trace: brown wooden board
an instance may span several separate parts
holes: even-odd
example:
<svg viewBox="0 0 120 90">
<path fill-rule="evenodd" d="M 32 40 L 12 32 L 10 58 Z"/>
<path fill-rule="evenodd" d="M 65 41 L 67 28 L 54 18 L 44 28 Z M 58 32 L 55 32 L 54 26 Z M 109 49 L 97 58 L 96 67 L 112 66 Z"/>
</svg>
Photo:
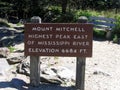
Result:
<svg viewBox="0 0 120 90">
<path fill-rule="evenodd" d="M 31 55 L 38 56 L 62 56 L 79 57 L 91 57 L 92 55 L 92 48 L 93 30 L 93 25 L 91 24 L 73 23 L 48 23 L 36 24 L 32 24 L 28 23 L 30 24 L 25 24 L 25 55 L 27 56 Z"/>
</svg>

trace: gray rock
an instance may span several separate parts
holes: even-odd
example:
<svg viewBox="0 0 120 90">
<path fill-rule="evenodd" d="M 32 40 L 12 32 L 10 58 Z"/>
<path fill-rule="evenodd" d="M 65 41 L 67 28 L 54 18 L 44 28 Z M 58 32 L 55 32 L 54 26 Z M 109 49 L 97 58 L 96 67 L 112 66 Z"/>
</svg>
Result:
<svg viewBox="0 0 120 90">
<path fill-rule="evenodd" d="M 96 75 L 101 75 L 105 76 L 109 76 L 111 75 L 107 73 L 102 71 L 94 71 L 93 74 Z"/>
<path fill-rule="evenodd" d="M 58 84 L 62 84 L 63 82 L 53 70 L 49 67 L 50 68 L 43 68 L 42 70 L 41 77 L 41 81 L 45 83 Z"/>
<path fill-rule="evenodd" d="M 65 67 L 60 67 L 56 68 L 52 68 L 53 71 L 54 69 L 54 73 L 55 71 L 59 78 L 60 77 L 62 80 L 67 81 L 74 81 L 75 79 L 75 73 L 73 72 L 69 69 Z"/>
<path fill-rule="evenodd" d="M 0 26 L 0 47 L 5 47 L 6 45 L 6 47 L 10 46 L 14 46 L 17 42 L 17 44 L 23 42 L 24 41 L 24 37 L 23 30 L 20 31 L 19 28 L 15 28 L 14 30 L 14 28 L 10 28 L 6 27 L 5 28 L 3 27 L 1 28 Z"/>
<path fill-rule="evenodd" d="M 48 75 L 42 74 L 41 75 L 40 79 L 42 83 L 46 83 L 55 84 L 59 84 L 59 85 L 63 83 L 64 82 L 60 79 L 58 78 L 60 77 Z"/>
<path fill-rule="evenodd" d="M 13 64 L 20 63 L 22 60 L 17 57 L 13 57 L 15 58 L 11 58 L 7 59 L 7 60 L 9 64 Z"/>
<path fill-rule="evenodd" d="M 53 65 L 53 66 L 46 65 L 44 61 L 45 66 L 41 68 L 41 74 L 40 72 L 41 80 L 42 82 L 46 83 L 59 84 L 63 84 L 69 82 L 71 83 L 72 81 L 74 84 L 75 78 L 75 73 L 73 71 L 66 67 L 61 66 L 57 67 Z M 29 76 L 30 76 L 30 59 L 28 56 L 25 61 L 20 63 L 17 68 L 17 72 L 21 74 L 23 74 Z"/>
<path fill-rule="evenodd" d="M 28 63 L 23 62 L 21 63 L 17 66 L 17 73 L 27 75 L 25 76 L 30 76 L 30 64 Z"/>
<path fill-rule="evenodd" d="M 5 36 L 1 38 L 0 41 L 0 46 L 2 47 L 6 47 L 13 46 L 14 42 L 13 40 L 15 36 Z"/>
<path fill-rule="evenodd" d="M 18 63 L 17 69 L 17 73 L 27 75 L 25 76 L 30 76 L 30 61 L 29 57 L 27 57 L 23 60 L 25 61 L 22 61 L 19 65 Z"/>
<path fill-rule="evenodd" d="M 0 38 L 4 37 L 5 36 L 12 36 L 14 34 L 14 30 L 10 30 L 10 28 L 6 27 L 0 27 Z"/>
<path fill-rule="evenodd" d="M 18 54 L 22 53 L 20 54 L 24 55 L 24 43 L 19 43 L 21 44 L 17 44 L 14 46 L 15 50 L 14 49 L 15 53 L 20 53 Z"/>
<path fill-rule="evenodd" d="M 17 33 L 14 39 L 14 43 L 20 43 L 24 41 L 24 34 L 20 33 L 18 35 Z"/>
<path fill-rule="evenodd" d="M 14 64 L 19 63 L 25 60 L 26 57 L 24 56 L 18 56 L 14 57 L 11 57 L 7 58 L 8 63 L 10 64 Z"/>
<path fill-rule="evenodd" d="M 0 50 L 0 56 L 2 57 L 6 57 L 10 54 L 10 50 L 6 47 L 1 47 Z"/>
<path fill-rule="evenodd" d="M 56 76 L 57 74 L 50 68 L 46 68 L 42 69 L 42 74 L 44 74 L 52 76 Z"/>
<path fill-rule="evenodd" d="M 7 61 L 6 62 L 6 58 L 0 58 L 0 75 L 4 76 L 6 71 L 7 71 L 11 68 L 10 67 Z"/>
</svg>

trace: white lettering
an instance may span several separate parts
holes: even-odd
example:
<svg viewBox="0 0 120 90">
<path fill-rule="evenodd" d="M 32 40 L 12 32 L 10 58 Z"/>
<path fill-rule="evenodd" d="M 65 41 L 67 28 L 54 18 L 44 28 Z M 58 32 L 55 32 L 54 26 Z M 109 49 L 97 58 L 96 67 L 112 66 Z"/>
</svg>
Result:
<svg viewBox="0 0 120 90">
<path fill-rule="evenodd" d="M 34 27 L 33 26 L 32 31 L 52 31 L 52 28 L 54 27 Z"/>
<path fill-rule="evenodd" d="M 29 52 L 40 53 L 40 52 L 43 53 L 59 53 L 59 49 L 47 48 L 29 48 L 28 50 Z"/>
<path fill-rule="evenodd" d="M 88 41 L 84 42 L 81 42 L 73 41 L 72 45 L 77 46 L 89 46 L 89 42 Z"/>
<path fill-rule="evenodd" d="M 38 45 L 42 45 L 46 46 L 44 45 L 53 46 L 64 46 L 62 45 L 69 46 L 70 44 L 70 42 L 66 41 L 38 41 Z"/>
<path fill-rule="evenodd" d="M 70 35 L 66 35 L 58 34 L 54 37 L 57 39 L 71 39 Z"/>
<path fill-rule="evenodd" d="M 85 49 L 80 49 L 79 52 L 81 53 L 85 53 L 83 54 L 87 53 L 87 50 Z"/>
<path fill-rule="evenodd" d="M 69 48 L 71 49 L 62 49 L 61 52 L 64 53 L 77 53 L 77 49 L 75 49 Z"/>
<path fill-rule="evenodd" d="M 39 38 L 46 39 L 52 39 L 53 35 L 51 34 L 32 34 L 28 35 L 28 38 L 38 38 L 41 39 Z"/>
<path fill-rule="evenodd" d="M 34 41 L 29 41 L 31 40 L 27 41 L 28 46 L 29 45 L 33 45 L 34 43 Z"/>
<path fill-rule="evenodd" d="M 87 39 L 88 37 L 88 35 L 73 35 L 73 39 Z"/>
<path fill-rule="evenodd" d="M 74 32 L 85 32 L 84 28 L 76 27 L 59 27 L 61 28 L 56 27 L 56 29 L 54 30 L 58 31 L 62 32 L 61 31 Z"/>
</svg>

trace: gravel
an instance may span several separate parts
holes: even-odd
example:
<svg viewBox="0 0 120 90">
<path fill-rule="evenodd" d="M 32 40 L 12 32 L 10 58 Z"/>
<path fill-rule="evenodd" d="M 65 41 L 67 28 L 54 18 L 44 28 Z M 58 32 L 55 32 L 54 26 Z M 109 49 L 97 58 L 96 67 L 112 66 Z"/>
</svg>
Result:
<svg viewBox="0 0 120 90">
<path fill-rule="evenodd" d="M 85 86 L 85 90 L 120 90 L 120 69 L 119 71 L 120 65 L 120 45 L 107 42 L 108 41 L 94 41 L 93 46 L 93 57 L 91 58 L 87 58 L 86 65 L 86 75 Z"/>
</svg>

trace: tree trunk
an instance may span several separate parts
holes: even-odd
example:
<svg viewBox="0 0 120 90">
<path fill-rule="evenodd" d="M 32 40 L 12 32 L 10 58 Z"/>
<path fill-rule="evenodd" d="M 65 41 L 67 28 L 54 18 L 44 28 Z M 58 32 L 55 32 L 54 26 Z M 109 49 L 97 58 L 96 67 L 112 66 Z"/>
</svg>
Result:
<svg viewBox="0 0 120 90">
<path fill-rule="evenodd" d="M 67 6 L 68 0 L 62 0 L 62 14 L 66 14 Z"/>
</svg>

